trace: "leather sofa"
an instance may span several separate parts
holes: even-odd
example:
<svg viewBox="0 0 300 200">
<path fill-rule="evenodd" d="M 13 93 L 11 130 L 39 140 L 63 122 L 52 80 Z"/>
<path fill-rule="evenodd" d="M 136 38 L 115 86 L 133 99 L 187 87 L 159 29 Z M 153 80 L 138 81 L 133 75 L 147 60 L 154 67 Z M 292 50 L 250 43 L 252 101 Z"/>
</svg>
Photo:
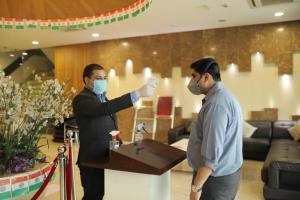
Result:
<svg viewBox="0 0 300 200">
<path fill-rule="evenodd" d="M 184 138 L 189 138 L 190 133 L 189 132 L 189 126 L 191 125 L 192 119 L 185 119 L 182 124 L 173 128 L 169 129 L 168 132 L 168 143 L 169 145 Z"/>
<path fill-rule="evenodd" d="M 293 121 L 276 121 L 272 123 L 272 130 L 271 145 L 267 156 L 262 169 L 261 173 L 261 177 L 264 183 L 265 183 L 263 191 L 265 199 L 270 200 L 300 200 L 300 143 L 293 140 L 288 132 L 288 128 L 293 126 L 297 122 Z"/>
<path fill-rule="evenodd" d="M 255 160 L 264 161 L 269 151 L 270 145 L 271 147 L 272 127 L 272 123 L 271 121 L 251 120 L 247 120 L 248 123 L 257 128 L 250 138 L 243 138 L 243 153 L 244 159 L 248 159 Z"/>
</svg>

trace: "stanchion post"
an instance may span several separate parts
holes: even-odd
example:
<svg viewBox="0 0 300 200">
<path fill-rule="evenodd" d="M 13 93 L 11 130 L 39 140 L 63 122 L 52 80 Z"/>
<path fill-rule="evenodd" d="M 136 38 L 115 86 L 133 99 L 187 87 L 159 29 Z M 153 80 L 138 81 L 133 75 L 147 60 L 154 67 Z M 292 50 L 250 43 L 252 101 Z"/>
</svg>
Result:
<svg viewBox="0 0 300 200">
<path fill-rule="evenodd" d="M 76 200 L 76 192 L 75 177 L 74 165 L 73 161 L 74 157 L 73 154 L 74 156 L 73 149 L 73 140 L 74 142 L 73 136 L 73 132 L 74 131 L 70 130 L 68 131 L 67 132 L 67 136 L 69 139 L 70 146 L 71 150 L 71 155 L 69 155 L 69 157 L 72 156 L 72 163 L 70 163 L 72 167 L 72 192 L 73 200 Z"/>
<path fill-rule="evenodd" d="M 66 186 L 65 174 L 66 170 L 65 171 L 66 165 L 66 159 L 64 154 L 66 151 L 66 146 L 64 145 L 62 145 L 58 147 L 59 166 L 60 168 L 60 200 L 65 200 L 66 198 L 65 186 Z"/>
<path fill-rule="evenodd" d="M 77 147 L 78 147 L 79 143 L 79 134 L 78 136 L 79 132 L 80 131 L 76 130 L 74 132 L 74 142 Z"/>
</svg>

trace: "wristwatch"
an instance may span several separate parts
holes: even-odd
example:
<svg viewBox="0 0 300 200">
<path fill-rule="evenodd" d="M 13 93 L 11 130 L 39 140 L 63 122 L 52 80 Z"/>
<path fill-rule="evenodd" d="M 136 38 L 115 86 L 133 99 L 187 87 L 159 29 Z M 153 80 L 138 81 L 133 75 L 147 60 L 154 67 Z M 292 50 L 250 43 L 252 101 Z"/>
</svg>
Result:
<svg viewBox="0 0 300 200">
<path fill-rule="evenodd" d="M 191 187 L 191 191 L 197 193 L 195 192 L 199 192 L 203 189 L 202 188 L 201 186 L 193 185 Z"/>
</svg>

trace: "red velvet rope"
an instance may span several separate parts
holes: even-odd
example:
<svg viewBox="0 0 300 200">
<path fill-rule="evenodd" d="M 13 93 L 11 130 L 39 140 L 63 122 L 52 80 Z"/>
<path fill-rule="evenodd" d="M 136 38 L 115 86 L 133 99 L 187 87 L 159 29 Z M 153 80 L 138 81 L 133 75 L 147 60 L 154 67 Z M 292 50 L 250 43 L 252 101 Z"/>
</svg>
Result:
<svg viewBox="0 0 300 200">
<path fill-rule="evenodd" d="M 31 199 L 31 200 L 35 200 L 38 199 L 38 198 L 44 190 L 48 184 L 51 178 L 55 171 L 56 170 L 58 157 L 56 157 L 53 162 L 54 164 L 51 169 L 49 173 L 41 187 L 39 189 Z"/>
</svg>

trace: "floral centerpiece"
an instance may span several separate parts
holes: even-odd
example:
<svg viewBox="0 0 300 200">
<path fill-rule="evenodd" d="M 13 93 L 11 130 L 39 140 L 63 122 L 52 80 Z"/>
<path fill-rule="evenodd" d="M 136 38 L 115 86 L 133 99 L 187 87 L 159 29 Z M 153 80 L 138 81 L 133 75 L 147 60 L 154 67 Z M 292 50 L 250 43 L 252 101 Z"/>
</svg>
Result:
<svg viewBox="0 0 300 200">
<path fill-rule="evenodd" d="M 69 116 L 71 113 L 71 96 L 76 91 L 72 88 L 67 91 L 65 82 L 61 84 L 56 80 L 51 80 L 42 81 L 40 76 L 35 75 L 35 79 L 41 84 L 35 89 L 28 85 L 21 86 L 14 81 L 8 76 L 0 72 L 0 174 L 15 172 L 22 172 L 35 165 L 37 161 L 41 162 L 45 161 L 45 156 L 39 151 L 38 142 L 40 138 L 42 129 L 51 121 L 56 125 L 64 122 L 64 118 Z"/>
</svg>

